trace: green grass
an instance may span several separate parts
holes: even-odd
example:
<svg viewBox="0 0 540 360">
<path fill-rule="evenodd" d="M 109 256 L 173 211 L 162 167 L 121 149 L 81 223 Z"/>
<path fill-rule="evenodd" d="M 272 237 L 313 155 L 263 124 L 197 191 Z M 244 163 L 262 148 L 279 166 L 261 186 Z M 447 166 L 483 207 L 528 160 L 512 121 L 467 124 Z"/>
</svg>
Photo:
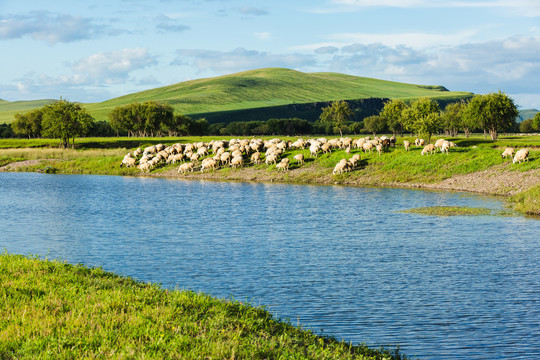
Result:
<svg viewBox="0 0 540 360">
<path fill-rule="evenodd" d="M 98 103 L 85 104 L 90 114 L 97 120 L 107 120 L 108 113 L 117 106 L 152 100 L 171 104 L 177 112 L 184 114 L 197 114 L 279 106 L 290 104 L 324 102 L 336 100 L 351 100 L 371 98 L 390 98 L 415 99 L 421 97 L 428 97 L 436 99 L 452 99 L 456 100 L 473 96 L 468 92 L 450 92 L 439 86 L 427 86 L 401 83 L 334 73 L 307 73 L 281 68 L 265 68 L 211 78 L 193 80 L 131 94 Z M 9 123 L 13 121 L 13 115 L 17 112 L 25 112 L 31 110 L 31 103 L 25 102 L 14 103 L 4 102 L 0 104 L 0 123 Z M 43 106 L 36 102 L 35 108 Z"/>
<path fill-rule="evenodd" d="M 511 199 L 514 203 L 514 209 L 523 213 L 536 216 L 540 216 L 540 186 L 536 186 L 528 190 L 520 193 L 512 197 Z"/>
<path fill-rule="evenodd" d="M 167 291 L 155 284 L 147 284 L 107 272 L 100 268 L 89 268 L 56 260 L 52 261 L 4 253 L 0 257 L 0 359 L 7 359 L 172 359 L 398 359 L 405 358 L 396 351 L 373 350 L 362 345 L 354 346 L 292 325 L 287 321 L 278 320 L 262 307 L 256 307 L 233 300 L 221 300 L 189 291 Z"/>
<path fill-rule="evenodd" d="M 404 213 L 409 213 L 425 215 L 436 216 L 474 216 L 489 215 L 493 215 L 494 213 L 491 209 L 481 208 L 462 207 L 454 206 L 436 206 L 432 207 L 426 207 L 416 208 L 400 211 Z"/>
</svg>

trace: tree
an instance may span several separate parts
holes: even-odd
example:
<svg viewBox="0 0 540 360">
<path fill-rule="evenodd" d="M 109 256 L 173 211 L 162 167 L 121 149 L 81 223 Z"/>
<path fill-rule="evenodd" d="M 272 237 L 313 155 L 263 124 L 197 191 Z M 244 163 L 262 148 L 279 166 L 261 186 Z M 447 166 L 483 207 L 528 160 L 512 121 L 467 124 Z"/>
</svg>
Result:
<svg viewBox="0 0 540 360">
<path fill-rule="evenodd" d="M 41 137 L 42 127 L 43 110 L 41 108 L 24 114 L 18 113 L 14 115 L 15 119 L 12 124 L 12 128 L 15 133 L 19 135 L 23 135 L 29 138 L 36 137 Z"/>
<path fill-rule="evenodd" d="M 465 102 L 461 101 L 448 104 L 441 114 L 441 118 L 444 129 L 447 135 L 456 137 L 459 131 L 459 130 L 463 128 L 463 112 L 466 106 Z"/>
<path fill-rule="evenodd" d="M 111 125 L 117 132 L 122 131 L 127 131 L 128 135 L 153 136 L 163 132 L 173 133 L 179 131 L 176 127 L 177 124 L 172 106 L 168 104 L 159 103 L 155 101 L 148 101 L 143 103 L 132 103 L 127 105 L 115 107 L 109 114 L 109 118 Z"/>
<path fill-rule="evenodd" d="M 43 107 L 43 118 L 42 122 L 43 130 L 42 134 L 47 137 L 58 138 L 61 140 L 61 144 L 63 148 L 67 148 L 69 144 L 69 139 L 72 138 L 74 148 L 75 136 L 84 136 L 92 124 L 93 119 L 80 104 L 79 104 L 62 99 L 53 103 Z"/>
<path fill-rule="evenodd" d="M 492 93 L 484 95 L 477 95 L 472 98 L 467 107 L 466 112 L 469 119 L 476 119 L 477 126 L 483 129 L 484 133 L 489 132 L 492 140 L 497 140 L 498 133 L 512 128 L 515 124 L 515 120 L 518 115 L 518 110 L 512 99 L 500 91 L 497 93 Z"/>
<path fill-rule="evenodd" d="M 380 133 L 384 131 L 386 127 L 385 120 L 381 117 L 377 115 L 371 115 L 373 116 L 366 117 L 364 120 L 364 127 L 365 131 L 372 133 L 374 137 L 377 133 Z"/>
<path fill-rule="evenodd" d="M 422 137 L 427 137 L 427 141 L 429 142 L 432 134 L 442 129 L 442 123 L 439 106 L 437 102 L 428 98 L 421 98 L 411 103 L 412 104 L 403 111 L 403 117 L 404 125 L 409 131 L 413 132 Z"/>
<path fill-rule="evenodd" d="M 352 117 L 353 113 L 350 108 L 347 102 L 342 100 L 341 101 L 337 101 L 333 101 L 329 106 L 323 108 L 319 120 L 320 118 L 321 123 L 327 123 L 331 124 L 333 128 L 336 127 L 340 130 L 341 137 L 342 135 L 342 128 L 346 121 L 347 121 Z"/>
<path fill-rule="evenodd" d="M 403 120 L 403 112 L 407 107 L 404 101 L 397 99 L 392 99 L 394 100 L 387 101 L 384 106 L 379 115 L 385 122 L 387 126 L 393 133 L 395 135 L 399 134 L 403 137 L 403 131 L 404 127 Z"/>
</svg>

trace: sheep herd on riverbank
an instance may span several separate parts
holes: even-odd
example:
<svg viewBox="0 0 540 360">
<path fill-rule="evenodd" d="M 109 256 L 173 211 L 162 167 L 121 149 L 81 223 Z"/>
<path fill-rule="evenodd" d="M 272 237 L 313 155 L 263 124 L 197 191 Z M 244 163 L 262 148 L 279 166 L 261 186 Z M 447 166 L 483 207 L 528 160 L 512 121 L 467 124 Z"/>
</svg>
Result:
<svg viewBox="0 0 540 360">
<path fill-rule="evenodd" d="M 348 158 L 343 158 L 334 166 L 333 175 L 340 174 L 354 170 L 359 166 L 362 152 L 366 155 L 376 151 L 380 157 L 382 152 L 388 151 L 391 146 L 396 147 L 396 138 L 383 136 L 373 138 L 367 137 L 355 139 L 346 137 L 329 139 L 325 138 L 307 139 L 300 138 L 295 141 L 288 141 L 277 138 L 266 140 L 258 138 L 247 139 L 213 140 L 209 142 L 179 143 L 168 146 L 159 144 L 137 149 L 125 155 L 120 166 L 132 167 L 137 166 L 141 172 L 149 172 L 159 166 L 180 163 L 177 172 L 184 174 L 197 170 L 203 172 L 225 167 L 239 168 L 249 163 L 259 166 L 263 161 L 267 165 L 275 165 L 276 170 L 285 172 L 289 170 L 290 159 L 283 156 L 286 150 L 302 150 L 309 149 L 309 156 L 313 158 L 337 150 L 344 150 Z M 458 147 L 455 143 L 442 139 L 437 140 L 434 144 L 428 144 L 422 139 L 416 139 L 414 143 L 415 147 L 422 147 L 421 155 L 430 155 L 439 151 L 448 155 L 451 148 Z M 528 161 L 529 149 L 522 149 L 516 152 L 514 148 L 507 148 L 502 154 L 503 158 L 514 156 L 513 163 Z M 305 163 L 305 156 L 302 152 L 293 156 L 296 165 L 300 166 Z M 403 146 L 406 151 L 410 150 L 412 144 L 404 139 Z M 361 151 L 348 157 L 354 149 Z"/>
</svg>

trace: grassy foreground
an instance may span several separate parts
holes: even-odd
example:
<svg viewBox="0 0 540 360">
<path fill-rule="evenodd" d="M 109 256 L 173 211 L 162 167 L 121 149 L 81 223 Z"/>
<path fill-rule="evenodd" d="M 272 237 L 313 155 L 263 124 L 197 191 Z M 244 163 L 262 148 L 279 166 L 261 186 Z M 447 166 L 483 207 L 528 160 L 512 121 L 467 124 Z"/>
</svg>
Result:
<svg viewBox="0 0 540 360">
<path fill-rule="evenodd" d="M 79 359 L 83 358 L 190 359 L 403 359 L 398 351 L 376 350 L 363 346 L 355 346 L 293 326 L 289 322 L 277 320 L 263 308 L 244 304 L 238 301 L 216 299 L 209 296 L 188 291 L 167 291 L 154 284 L 146 284 L 96 268 L 4 253 L 0 257 L 0 359 Z"/>
</svg>

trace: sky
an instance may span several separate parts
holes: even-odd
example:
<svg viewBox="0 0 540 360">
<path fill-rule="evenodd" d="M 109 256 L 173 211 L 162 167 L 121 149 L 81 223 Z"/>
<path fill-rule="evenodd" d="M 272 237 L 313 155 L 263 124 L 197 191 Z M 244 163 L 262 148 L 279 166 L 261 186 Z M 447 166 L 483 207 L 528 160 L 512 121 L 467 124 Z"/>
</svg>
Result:
<svg viewBox="0 0 540 360">
<path fill-rule="evenodd" d="M 217 76 L 266 67 L 282 67 L 305 72 L 333 72 L 422 85 L 442 85 L 453 91 L 468 91 L 479 94 L 501 91 L 513 98 L 519 109 L 540 108 L 540 1 L 536 0 L 269 0 L 111 0 L 104 1 L 42 0 L 0 0 L 0 99 L 11 101 L 61 98 L 86 103 L 102 101 L 123 95 L 189 80 Z"/>
</svg>

